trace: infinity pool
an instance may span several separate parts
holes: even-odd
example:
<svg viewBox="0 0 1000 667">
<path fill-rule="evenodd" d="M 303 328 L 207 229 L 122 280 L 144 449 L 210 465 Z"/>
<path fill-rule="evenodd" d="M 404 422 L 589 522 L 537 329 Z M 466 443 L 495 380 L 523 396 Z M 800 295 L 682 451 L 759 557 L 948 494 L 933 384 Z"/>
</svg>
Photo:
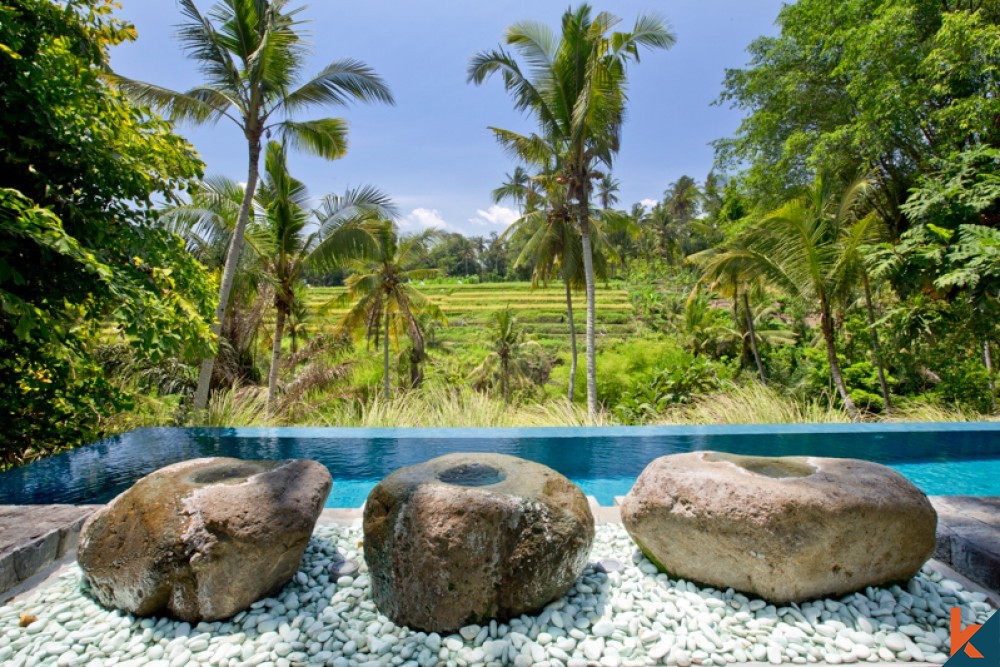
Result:
<svg viewBox="0 0 1000 667">
<path fill-rule="evenodd" d="M 863 458 L 892 466 L 930 495 L 1000 495 L 1000 423 L 797 425 L 495 429 L 346 429 L 312 428 L 140 429 L 0 474 L 0 504 L 104 503 L 143 476 L 162 466 L 197 457 L 226 456 L 250 459 L 310 458 L 329 467 L 334 483 L 327 507 L 359 507 L 375 483 L 396 469 L 448 453 L 463 451 L 499 452 L 537 461 L 562 472 L 603 505 L 612 505 L 615 495 L 625 495 L 648 462 L 664 454 L 710 449 L 742 454 L 767 455 L 804 455 Z"/>
</svg>

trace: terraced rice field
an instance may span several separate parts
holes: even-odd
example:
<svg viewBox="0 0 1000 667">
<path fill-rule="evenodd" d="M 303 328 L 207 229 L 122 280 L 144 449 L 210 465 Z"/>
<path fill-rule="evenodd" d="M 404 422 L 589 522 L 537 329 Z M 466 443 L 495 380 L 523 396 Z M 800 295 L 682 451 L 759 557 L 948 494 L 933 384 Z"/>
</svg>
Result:
<svg viewBox="0 0 1000 667">
<path fill-rule="evenodd" d="M 486 342 L 488 336 L 486 326 L 490 314 L 509 305 L 529 334 L 545 347 L 560 348 L 567 346 L 569 333 L 564 289 L 561 283 L 532 289 L 530 282 L 509 283 L 425 285 L 419 288 L 445 312 L 449 324 L 437 334 L 440 340 L 468 343 Z M 597 334 L 611 338 L 624 338 L 636 332 L 635 314 L 627 294 L 620 284 L 597 285 Z M 308 304 L 315 314 L 309 324 L 311 329 L 329 330 L 345 311 L 334 309 L 322 315 L 317 312 L 323 304 L 343 293 L 344 288 L 313 287 L 308 290 Z M 585 326 L 585 302 L 584 293 L 574 293 L 574 318 L 581 341 Z"/>
</svg>

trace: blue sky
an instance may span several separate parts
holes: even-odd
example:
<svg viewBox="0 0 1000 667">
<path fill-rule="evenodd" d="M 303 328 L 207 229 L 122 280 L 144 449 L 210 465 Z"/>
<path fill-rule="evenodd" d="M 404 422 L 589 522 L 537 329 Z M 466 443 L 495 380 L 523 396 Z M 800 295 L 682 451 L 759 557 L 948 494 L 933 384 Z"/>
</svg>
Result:
<svg viewBox="0 0 1000 667">
<path fill-rule="evenodd" d="M 401 210 L 404 230 L 433 226 L 476 236 L 502 230 L 514 219 L 513 205 L 494 207 L 489 194 L 515 166 L 495 143 L 486 126 L 493 125 L 520 131 L 532 130 L 530 120 L 514 112 L 499 78 L 478 87 L 465 82 L 469 59 L 478 51 L 498 45 L 508 24 L 529 18 L 556 27 L 567 1 L 376 0 L 341 2 L 312 0 L 303 13 L 314 52 L 305 72 L 309 76 L 331 60 L 348 56 L 366 62 L 388 81 L 397 101 L 395 107 L 356 105 L 302 117 L 341 116 L 350 122 L 350 150 L 344 159 L 330 162 L 299 154 L 291 158 L 292 173 L 307 184 L 314 198 L 360 184 L 372 184 L 390 193 Z M 712 166 L 713 152 L 708 142 L 733 133 L 740 121 L 739 112 L 710 104 L 718 96 L 726 67 L 741 67 L 747 62 L 746 47 L 758 35 L 771 34 L 782 0 L 610 0 L 594 7 L 615 12 L 628 26 L 639 13 L 656 13 L 669 23 L 678 40 L 672 50 L 643 54 L 642 62 L 631 69 L 629 114 L 613 175 L 621 181 L 621 207 L 645 199 L 658 199 L 669 183 L 687 173 L 702 181 Z M 187 89 L 200 81 L 194 62 L 187 59 L 173 35 L 181 16 L 174 0 L 122 0 L 121 16 L 136 24 L 138 41 L 115 48 L 111 63 L 120 74 L 177 89 Z M 195 146 L 206 163 L 206 173 L 246 179 L 245 139 L 236 127 L 225 120 L 216 126 L 178 128 Z M 200 0 L 198 6 L 207 11 L 210 1 Z"/>
</svg>

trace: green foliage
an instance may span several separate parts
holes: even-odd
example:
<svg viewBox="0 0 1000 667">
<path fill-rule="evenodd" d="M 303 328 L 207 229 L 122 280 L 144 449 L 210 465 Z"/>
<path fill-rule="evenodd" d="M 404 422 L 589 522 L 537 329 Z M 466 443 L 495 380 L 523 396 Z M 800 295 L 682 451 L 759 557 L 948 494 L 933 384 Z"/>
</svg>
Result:
<svg viewBox="0 0 1000 667">
<path fill-rule="evenodd" d="M 0 371 L 0 423 L 4 424 L 3 462 L 93 439 L 102 429 L 102 421 L 129 402 L 126 394 L 110 385 L 93 357 L 102 325 L 116 328 L 136 353 L 154 362 L 175 356 L 195 357 L 211 349 L 206 322 L 212 286 L 203 269 L 185 250 L 181 239 L 157 227 L 151 203 L 154 196 L 169 198 L 201 173 L 201 165 L 189 144 L 171 132 L 169 125 L 103 84 L 110 46 L 135 37 L 133 28 L 111 17 L 112 2 L 90 0 L 65 7 L 41 0 L 11 0 L 0 7 L 0 88 L 4 90 L 0 115 L 0 181 L 6 185 L 0 194 L 0 341 L 3 360 Z"/>
<path fill-rule="evenodd" d="M 697 398 L 717 390 L 722 386 L 717 368 L 704 358 L 694 358 L 686 365 L 654 369 L 648 382 L 644 382 L 624 392 L 612 411 L 618 419 L 627 424 L 643 423 L 655 418 L 664 412 L 668 407 L 690 403 Z"/>
<path fill-rule="evenodd" d="M 603 344 L 598 352 L 598 363 L 601 371 L 598 375 L 597 391 L 600 403 L 609 409 L 618 404 L 626 393 L 651 382 L 656 369 L 686 368 L 694 363 L 694 358 L 675 337 L 660 335 L 635 336 Z M 568 378 L 568 365 L 558 365 L 553 368 L 551 376 L 552 380 L 546 387 L 548 397 L 565 396 Z M 578 368 L 575 399 L 583 398 L 583 368 Z M 729 377 L 731 373 L 724 364 L 713 363 L 712 368 L 723 377 Z"/>
<path fill-rule="evenodd" d="M 493 388 L 499 385 L 504 402 L 510 404 L 512 391 L 530 392 L 531 388 L 546 382 L 549 369 L 547 361 L 538 359 L 541 349 L 537 342 L 529 340 L 524 329 L 520 325 L 510 308 L 506 307 L 502 310 L 494 312 L 489 319 L 489 337 L 491 350 L 480 364 L 470 374 L 477 389 Z"/>
<path fill-rule="evenodd" d="M 884 401 L 880 393 L 879 382 L 875 365 L 867 361 L 862 361 L 848 365 L 843 368 L 844 379 L 849 389 L 849 393 L 853 401 L 861 408 L 873 412 L 881 412 L 885 409 Z M 886 380 L 892 384 L 893 380 L 891 377 Z"/>
<path fill-rule="evenodd" d="M 879 185 L 875 203 L 897 235 L 906 229 L 907 221 L 899 211 L 914 181 L 932 160 L 947 158 L 968 147 L 997 145 L 998 133 L 997 56 L 1000 51 L 1000 8 L 995 3 L 935 2 L 928 0 L 807 0 L 785 5 L 778 17 L 779 36 L 757 38 L 750 47 L 751 62 L 747 68 L 728 71 L 720 100 L 748 113 L 735 137 L 717 142 L 718 155 L 723 164 L 749 164 L 743 180 L 755 201 L 770 207 L 825 168 L 845 178 L 870 169 Z"/>
</svg>

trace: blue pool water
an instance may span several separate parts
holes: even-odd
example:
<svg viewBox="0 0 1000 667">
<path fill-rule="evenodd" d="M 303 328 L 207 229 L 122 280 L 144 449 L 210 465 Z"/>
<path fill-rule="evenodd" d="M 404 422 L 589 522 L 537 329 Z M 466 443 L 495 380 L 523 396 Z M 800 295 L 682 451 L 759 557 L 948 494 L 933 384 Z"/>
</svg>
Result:
<svg viewBox="0 0 1000 667">
<path fill-rule="evenodd" d="M 932 424 L 766 425 L 738 426 L 493 429 L 361 429 L 271 428 L 201 429 L 160 428 L 140 429 L 0 474 L 0 504 L 104 503 L 150 472 L 171 463 L 204 456 L 228 456 L 249 459 L 310 458 L 329 467 L 334 483 L 327 507 L 359 507 L 373 486 L 393 470 L 451 452 L 473 451 L 505 453 L 540 462 L 562 472 L 605 506 L 613 503 L 614 496 L 626 494 L 641 471 L 652 459 L 665 454 L 697 450 L 717 450 L 742 454 L 771 455 L 805 455 L 862 458 L 886 464 L 899 471 L 930 495 L 1000 495 L 1000 423 Z"/>
</svg>

